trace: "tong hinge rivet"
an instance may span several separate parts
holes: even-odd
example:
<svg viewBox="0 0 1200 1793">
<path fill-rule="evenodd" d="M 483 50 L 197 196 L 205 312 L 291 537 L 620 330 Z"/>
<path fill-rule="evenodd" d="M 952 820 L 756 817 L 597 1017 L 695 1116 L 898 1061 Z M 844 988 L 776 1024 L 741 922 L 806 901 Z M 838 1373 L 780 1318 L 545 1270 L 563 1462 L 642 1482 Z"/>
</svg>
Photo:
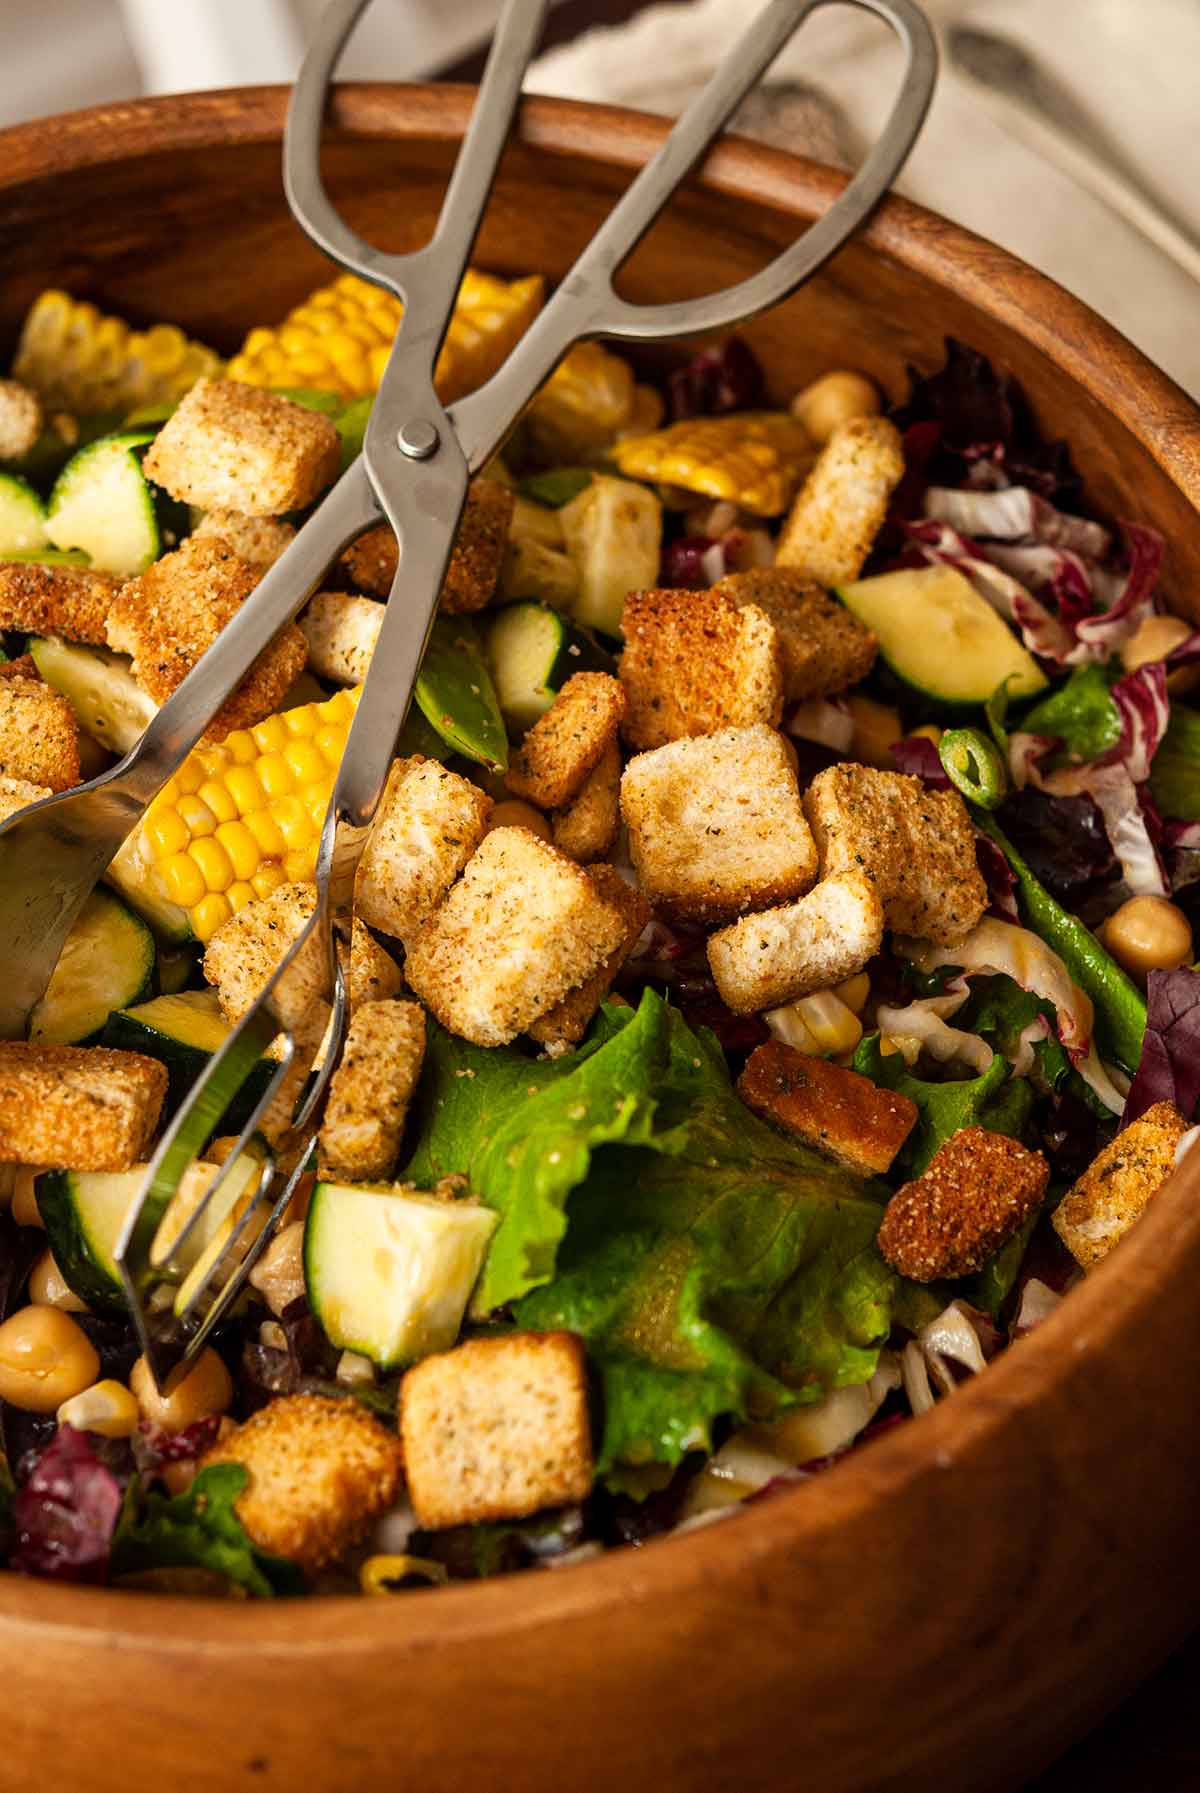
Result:
<svg viewBox="0 0 1200 1793">
<path fill-rule="evenodd" d="M 431 457 L 438 447 L 440 440 L 439 433 L 433 424 L 424 420 L 417 420 L 405 424 L 399 431 L 397 440 L 400 450 L 409 458 L 421 460 Z"/>
</svg>

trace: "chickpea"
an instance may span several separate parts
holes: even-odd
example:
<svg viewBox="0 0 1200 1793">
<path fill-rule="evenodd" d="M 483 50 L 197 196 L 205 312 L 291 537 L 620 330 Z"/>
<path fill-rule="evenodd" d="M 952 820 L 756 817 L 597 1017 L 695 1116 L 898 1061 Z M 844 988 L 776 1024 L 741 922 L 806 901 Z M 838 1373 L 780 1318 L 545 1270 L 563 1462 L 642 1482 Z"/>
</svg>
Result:
<svg viewBox="0 0 1200 1793">
<path fill-rule="evenodd" d="M 868 974 L 864 971 L 859 971 L 835 986 L 834 993 L 855 1015 L 860 1015 L 865 1007 L 870 993 L 870 982 Z"/>
<path fill-rule="evenodd" d="M 168 1379 L 163 1391 L 159 1391 L 147 1360 L 141 1355 L 134 1364 L 129 1381 L 143 1419 L 167 1433 L 176 1433 L 215 1413 L 223 1413 L 232 1402 L 234 1391 L 230 1375 L 219 1355 L 210 1348 L 204 1351 L 194 1365 L 186 1369 L 181 1366 Z"/>
<path fill-rule="evenodd" d="M 822 447 L 840 425 L 856 417 L 878 414 L 881 409 L 880 395 L 873 382 L 857 372 L 841 370 L 825 375 L 800 391 L 792 400 L 790 413 L 801 422 L 814 443 Z"/>
<path fill-rule="evenodd" d="M 1191 963 L 1194 951 L 1192 929 L 1185 914 L 1171 901 L 1159 896 L 1137 896 L 1128 900 L 1102 924 L 1098 934 L 1102 943 L 1122 967 L 1135 977 L 1144 977 L 1151 969 L 1172 970 Z"/>
<path fill-rule="evenodd" d="M 1132 671 L 1141 666 L 1161 661 L 1194 632 L 1197 626 L 1180 617 L 1172 615 L 1152 615 L 1145 618 L 1121 649 L 1121 659 L 1127 670 Z M 1168 689 L 1172 695 L 1185 695 L 1200 686 L 1200 664 L 1180 668 L 1168 676 Z"/>
<path fill-rule="evenodd" d="M 56 1412 L 63 1403 L 92 1385 L 98 1378 L 100 1367 L 99 1356 L 85 1333 L 70 1316 L 51 1306 L 30 1306 L 19 1310 L 0 1326 L 0 1396 L 22 1411 L 47 1414 Z"/>
<path fill-rule="evenodd" d="M 912 735 L 918 738 L 928 739 L 936 748 L 940 743 L 943 732 L 941 727 L 932 723 L 922 725 L 911 731 Z"/>
<path fill-rule="evenodd" d="M 850 750 L 852 758 L 871 767 L 895 771 L 895 764 L 890 751 L 892 745 L 903 737 L 905 731 L 897 710 L 866 696 L 852 695 L 847 702 L 854 724 Z"/>
<path fill-rule="evenodd" d="M 54 1308 L 64 1312 L 89 1312 L 87 1304 L 76 1295 L 66 1282 L 52 1253 L 48 1248 L 37 1259 L 31 1271 L 28 1284 L 29 1299 L 33 1304 Z"/>
<path fill-rule="evenodd" d="M 34 1193 L 35 1180 L 40 1173 L 39 1167 L 20 1165 L 15 1172 L 11 1205 L 12 1216 L 17 1225 L 27 1227 L 36 1227 L 44 1230 Z"/>
<path fill-rule="evenodd" d="M 488 820 L 488 830 L 504 827 L 518 827 L 523 828 L 549 843 L 553 839 L 551 826 L 545 815 L 531 804 L 516 798 L 495 803 Z"/>
</svg>

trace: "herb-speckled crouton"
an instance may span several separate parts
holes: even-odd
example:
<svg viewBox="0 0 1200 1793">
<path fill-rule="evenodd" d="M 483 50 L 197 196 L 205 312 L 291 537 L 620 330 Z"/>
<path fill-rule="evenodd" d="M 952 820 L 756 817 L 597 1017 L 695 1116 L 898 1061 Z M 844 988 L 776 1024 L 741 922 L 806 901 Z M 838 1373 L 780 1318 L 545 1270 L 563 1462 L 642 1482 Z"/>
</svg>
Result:
<svg viewBox="0 0 1200 1793">
<path fill-rule="evenodd" d="M 471 613 L 483 609 L 492 600 L 505 553 L 514 503 L 513 494 L 498 481 L 480 478 L 472 483 L 441 590 L 439 607 L 446 613 Z M 362 592 L 380 599 L 388 598 L 398 566 L 398 546 L 390 525 L 384 524 L 362 535 L 341 557 L 353 584 Z"/>
<path fill-rule="evenodd" d="M 0 681 L 0 775 L 29 782 L 57 793 L 78 784 L 81 778 L 77 725 L 73 710 L 67 699 L 36 678 L 18 677 Z"/>
<path fill-rule="evenodd" d="M 506 778 L 507 787 L 516 795 L 546 809 L 561 808 L 574 800 L 610 745 L 615 742 L 625 708 L 625 695 L 618 680 L 604 673 L 579 672 L 566 679 L 550 707 L 529 730 L 511 761 Z"/>
<path fill-rule="evenodd" d="M 620 821 L 619 795 L 622 770 L 621 752 L 615 738 L 608 746 L 570 804 L 554 813 L 551 819 L 554 846 L 580 864 L 588 864 L 607 855 L 616 842 Z"/>
<path fill-rule="evenodd" d="M 0 629 L 13 629 L 35 634 L 55 634 L 75 643 L 105 645 L 107 617 L 122 583 L 110 575 L 82 568 L 0 561 Z"/>
<path fill-rule="evenodd" d="M 356 888 L 356 912 L 367 925 L 406 942 L 434 912 L 484 837 L 493 800 L 471 781 L 445 768 L 440 762 L 415 756 L 394 762 L 361 859 Z"/>
<path fill-rule="evenodd" d="M 584 1355 L 579 1341 L 572 1333 L 521 1333 L 467 1341 L 449 1352 L 428 1357 L 407 1372 L 400 1387 L 399 1420 L 409 1494 L 419 1524 L 430 1529 L 526 1516 L 547 1507 L 581 1500 L 591 1491 L 593 1470 Z"/>
<path fill-rule="evenodd" d="M 1175 1167 L 1175 1150 L 1188 1125 L 1172 1103 L 1162 1102 L 1151 1107 L 1104 1148 L 1063 1199 L 1053 1215 L 1054 1228 L 1074 1258 L 1086 1270 L 1091 1268 L 1123 1238 Z"/>
<path fill-rule="evenodd" d="M 876 1087 L 868 1078 L 822 1058 L 806 1055 L 782 1042 L 773 1040 L 754 1049 L 737 1084 L 738 1093 L 747 1105 L 771 1124 L 819 1149 L 854 1171 L 869 1175 L 886 1173 L 919 1118 L 916 1104 L 905 1095 Z"/>
<path fill-rule="evenodd" d="M 621 781 L 621 808 L 629 833 L 630 852 L 640 887 L 654 909 L 674 921 L 716 923 L 792 899 L 809 889 L 817 874 L 817 852 L 803 809 L 793 758 L 782 736 L 762 723 L 670 743 L 631 759 Z"/>
<path fill-rule="evenodd" d="M 441 907 L 407 945 L 406 978 L 415 993 L 449 1031 L 483 1046 L 506 1044 L 562 1000 L 615 952 L 625 937 L 625 918 L 616 905 L 602 894 L 587 872 L 523 827 L 501 827 L 487 835 Z"/>
<path fill-rule="evenodd" d="M 253 566 L 264 569 L 273 564 L 296 537 L 295 527 L 279 518 L 247 516 L 225 507 L 206 511 L 192 532 L 193 538 L 221 538 L 236 555 Z"/>
<path fill-rule="evenodd" d="M 319 1138 L 319 1175 L 351 1181 L 385 1180 L 392 1176 L 400 1148 L 408 1108 L 421 1069 L 425 1045 L 425 1014 L 418 1004 L 397 1000 L 365 1002 L 351 1019 L 341 1060 L 332 1079 Z"/>
<path fill-rule="evenodd" d="M 827 588 L 858 578 L 886 516 L 891 495 L 903 476 L 905 463 L 899 431 L 883 416 L 861 416 L 837 426 L 793 502 L 777 544 L 776 565 L 796 569 Z"/>
<path fill-rule="evenodd" d="M 248 1483 L 236 1502 L 236 1511 L 248 1536 L 260 1550 L 292 1560 L 310 1574 L 337 1560 L 370 1529 L 375 1519 L 395 1503 L 401 1483 L 402 1454 L 399 1440 L 354 1399 L 302 1394 L 279 1396 L 212 1447 L 201 1460 L 200 1469 L 221 1463 L 241 1463 L 248 1472 Z"/>
<path fill-rule="evenodd" d="M 782 1005 L 819 990 L 826 989 L 861 970 L 882 944 L 884 917 L 877 889 L 861 872 L 853 871 L 828 876 L 797 901 L 747 916 L 709 937 L 707 949 L 709 963 L 720 997 L 733 1012 L 746 1015 Z"/>
<path fill-rule="evenodd" d="M 316 593 L 298 621 L 308 645 L 308 665 L 317 677 L 345 685 L 357 684 L 365 679 L 386 612 L 386 606 L 370 598 L 338 592 Z"/>
<path fill-rule="evenodd" d="M 940 1147 L 922 1175 L 902 1187 L 888 1203 L 878 1237 L 879 1248 L 886 1261 L 905 1276 L 921 1283 L 979 1273 L 995 1254 L 1040 1207 L 1049 1178 L 1048 1160 L 1009 1137 L 978 1126 L 959 1130 Z"/>
<path fill-rule="evenodd" d="M 801 573 L 792 568 L 773 566 L 735 572 L 720 580 L 713 589 L 733 599 L 738 605 L 755 604 L 773 621 L 779 639 L 785 700 L 793 703 L 842 692 L 869 674 L 877 654 L 877 638 L 849 611 Z"/>
<path fill-rule="evenodd" d="M 0 776 L 0 822 L 4 822 L 20 810 L 53 794 L 48 786 L 36 785 L 25 779 L 8 776 Z"/>
<path fill-rule="evenodd" d="M 531 1037 L 543 1046 L 560 1048 L 576 1044 L 582 1037 L 621 968 L 650 919 L 650 909 L 643 896 L 623 879 L 611 865 L 599 864 L 590 867 L 588 874 L 600 891 L 623 914 L 625 925 L 623 938 L 606 960 L 581 984 L 531 1025 L 528 1031 Z"/>
<path fill-rule="evenodd" d="M 21 460 L 33 447 L 42 429 L 42 407 L 38 395 L 29 387 L 14 379 L 0 379 L 0 463 Z"/>
<path fill-rule="evenodd" d="M 621 619 L 626 645 L 618 670 L 628 703 L 623 733 L 634 749 L 651 749 L 681 738 L 708 734 L 727 727 L 779 722 L 784 701 L 778 632 L 765 612 L 753 604 L 738 605 L 722 592 L 655 590 L 630 593 Z"/>
<path fill-rule="evenodd" d="M 244 516 L 273 517 L 308 506 L 336 476 L 340 463 L 340 437 L 331 419 L 268 391 L 230 380 L 203 378 L 194 385 L 159 432 L 144 459 L 144 472 L 176 499 L 208 509 L 230 509 Z"/>
<path fill-rule="evenodd" d="M 0 1041 L 0 1158 L 43 1167 L 88 1171 L 120 1171 L 128 1168 L 143 1158 L 159 1119 L 167 1085 L 166 1068 L 158 1061 L 140 1054 L 98 1047 L 54 1046 Z"/>
</svg>

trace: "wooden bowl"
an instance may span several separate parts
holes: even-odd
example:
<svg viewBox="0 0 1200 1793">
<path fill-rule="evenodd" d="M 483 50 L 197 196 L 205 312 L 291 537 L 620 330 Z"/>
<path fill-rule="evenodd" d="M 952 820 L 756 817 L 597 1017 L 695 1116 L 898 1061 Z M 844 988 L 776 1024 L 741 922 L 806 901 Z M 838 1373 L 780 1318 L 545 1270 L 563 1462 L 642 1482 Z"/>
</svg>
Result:
<svg viewBox="0 0 1200 1793">
<path fill-rule="evenodd" d="M 99 1793 L 155 1782 L 181 1793 L 243 1788 L 330 1793 L 395 1784 L 428 1793 L 715 1789 L 1009 1789 L 1051 1759 L 1153 1668 L 1200 1617 L 1199 1416 L 1200 1154 L 1194 1154 L 1131 1236 L 1036 1333 L 928 1417 L 896 1429 L 813 1482 L 709 1528 L 568 1569 L 393 1599 L 244 1605 L 84 1590 L 8 1577 L 0 1580 L 0 1673 L 7 1715 L 0 1783 L 23 1787 L 45 1770 Z M 33 294 L 56 284 L 137 320 L 168 319 L 229 350 L 252 323 L 273 320 L 330 270 L 288 219 L 278 178 L 283 93 L 250 89 L 92 110 L 0 135 L 0 330 L 11 339 Z M 1200 415 L 1184 395 L 1084 306 L 998 249 L 911 205 L 896 201 L 798 297 L 748 330 L 783 398 L 814 373 L 848 363 L 900 392 L 906 363 L 936 366 L 949 332 L 1018 377 L 1044 430 L 1068 437 L 1095 502 L 1158 527 L 1167 540 L 1167 589 L 1182 607 L 1200 600 Z M 477 257 L 495 271 L 561 274 L 626 181 L 663 138 L 661 122 L 614 110 L 533 99 L 506 159 Z M 841 177 L 766 148 L 727 141 L 629 265 L 626 289 L 651 300 L 721 285 L 754 269 L 832 200 Z M 402 248 L 424 240 L 471 98 L 466 90 L 365 86 L 338 93 L 325 158 L 332 191 L 371 238 Z"/>
</svg>

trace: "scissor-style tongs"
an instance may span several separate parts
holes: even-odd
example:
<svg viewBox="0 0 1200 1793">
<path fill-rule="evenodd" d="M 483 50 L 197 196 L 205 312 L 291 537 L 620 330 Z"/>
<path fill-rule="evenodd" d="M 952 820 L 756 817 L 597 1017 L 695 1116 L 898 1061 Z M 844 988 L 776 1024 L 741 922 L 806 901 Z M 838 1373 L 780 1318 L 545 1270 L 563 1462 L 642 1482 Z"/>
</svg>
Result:
<svg viewBox="0 0 1200 1793">
<path fill-rule="evenodd" d="M 75 790 L 32 806 L 0 829 L 0 932 L 6 964 L 0 987 L 0 1038 L 21 1036 L 87 893 L 253 661 L 320 585 L 329 567 L 352 541 L 386 517 L 401 544 L 399 567 L 327 813 L 316 864 L 316 911 L 256 1002 L 206 1068 L 159 1145 L 116 1252 L 143 1346 L 157 1374 L 194 1353 L 240 1290 L 304 1173 L 348 1022 L 347 989 L 336 946 L 350 938 L 355 872 L 413 691 L 470 480 L 497 451 L 515 420 L 572 345 L 583 339 L 650 340 L 724 328 L 782 301 L 831 256 L 873 211 L 906 159 L 930 103 L 936 72 L 935 41 L 915 0 L 769 0 L 624 196 L 501 368 L 484 386 L 446 410 L 435 393 L 433 371 L 549 0 L 506 0 L 472 118 L 430 243 L 412 254 L 387 255 L 360 239 L 336 213 L 320 181 L 319 152 L 324 99 L 340 54 L 368 0 L 332 0 L 293 92 L 284 140 L 284 179 L 290 207 L 306 233 L 338 263 L 400 297 L 405 313 L 372 411 L 362 452 L 119 766 Z M 907 52 L 903 84 L 883 134 L 833 207 L 767 268 L 721 292 L 693 301 L 640 306 L 616 296 L 612 277 L 799 25 L 829 4 L 850 4 L 887 22 Z M 159 1225 L 186 1172 L 216 1133 L 230 1102 L 273 1039 L 280 1063 L 223 1169 L 183 1226 Z M 331 1026 L 317 1052 L 311 1012 L 303 1025 L 288 997 L 288 973 L 301 952 L 324 954 Z M 254 1136 L 281 1087 L 301 1097 L 272 1150 Z M 146 1305 L 160 1306 L 164 1286 L 177 1286 L 175 1336 L 168 1340 Z M 259 1165 L 246 1192 L 247 1150 Z"/>
</svg>

